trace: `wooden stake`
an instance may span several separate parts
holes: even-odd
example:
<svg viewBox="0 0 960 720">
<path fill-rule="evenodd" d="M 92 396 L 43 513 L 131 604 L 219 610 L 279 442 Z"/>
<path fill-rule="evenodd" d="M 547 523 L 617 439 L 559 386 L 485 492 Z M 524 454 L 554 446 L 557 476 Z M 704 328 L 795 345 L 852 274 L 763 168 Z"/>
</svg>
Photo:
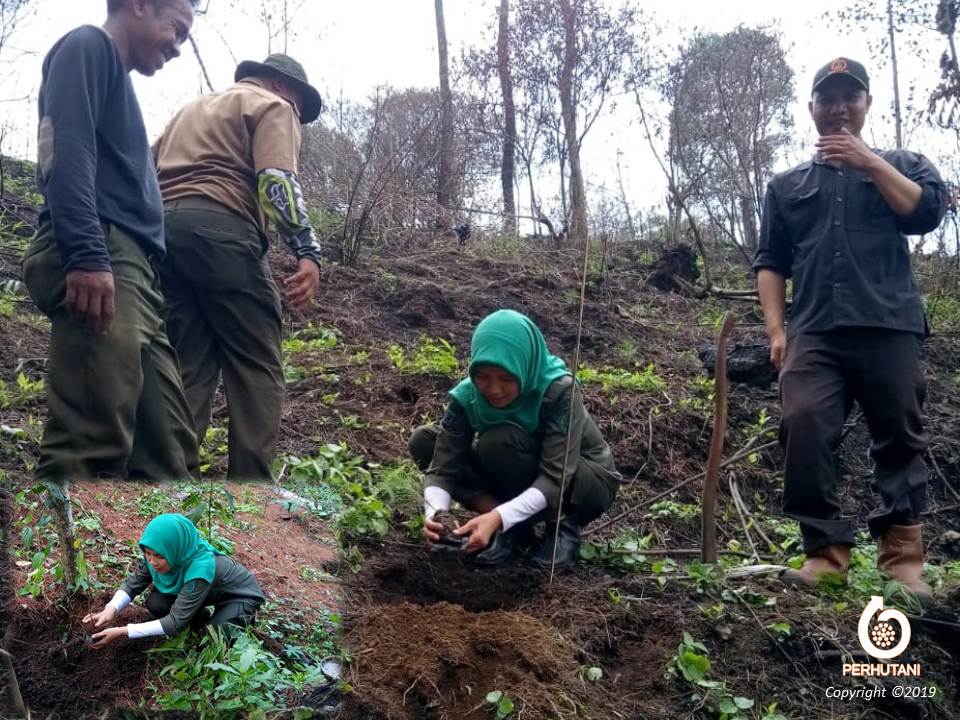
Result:
<svg viewBox="0 0 960 720">
<path fill-rule="evenodd" d="M 717 489 L 719 478 L 727 420 L 728 379 L 726 372 L 727 342 L 736 322 L 736 316 L 730 311 L 726 311 L 717 342 L 717 352 L 715 364 L 715 395 L 714 422 L 702 497 L 702 558 L 705 563 L 715 563 L 717 558 L 715 509 Z"/>
</svg>

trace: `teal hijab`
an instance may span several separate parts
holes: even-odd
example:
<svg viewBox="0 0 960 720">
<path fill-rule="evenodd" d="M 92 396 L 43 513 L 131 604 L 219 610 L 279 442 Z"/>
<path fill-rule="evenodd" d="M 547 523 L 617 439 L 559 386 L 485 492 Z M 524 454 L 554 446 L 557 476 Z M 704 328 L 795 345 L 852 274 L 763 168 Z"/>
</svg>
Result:
<svg viewBox="0 0 960 720">
<path fill-rule="evenodd" d="M 558 378 L 571 374 L 562 359 L 550 354 L 541 331 L 527 316 L 512 310 L 499 310 L 489 315 L 481 321 L 474 331 L 471 344 L 470 376 L 459 383 L 449 394 L 464 408 L 473 429 L 480 433 L 495 425 L 510 423 L 517 425 L 532 433 L 539 425 L 540 408 L 547 389 Z M 521 391 L 517 399 L 505 408 L 495 408 L 488 403 L 472 381 L 476 367 L 482 364 L 499 366 L 518 379 Z"/>
<path fill-rule="evenodd" d="M 185 583 L 195 579 L 202 579 L 212 583 L 215 573 L 215 557 L 218 553 L 214 549 L 201 535 L 192 522 L 182 514 L 167 513 L 159 515 L 148 523 L 139 541 L 139 545 L 162 556 L 170 566 L 170 572 L 160 574 L 148 563 L 154 586 L 159 592 L 169 594 L 178 594 Z"/>
</svg>

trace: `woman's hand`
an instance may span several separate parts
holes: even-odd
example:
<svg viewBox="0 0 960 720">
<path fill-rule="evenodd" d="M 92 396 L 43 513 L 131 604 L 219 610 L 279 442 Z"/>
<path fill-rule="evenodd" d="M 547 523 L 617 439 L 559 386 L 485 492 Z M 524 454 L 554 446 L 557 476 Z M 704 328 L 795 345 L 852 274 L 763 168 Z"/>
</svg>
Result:
<svg viewBox="0 0 960 720">
<path fill-rule="evenodd" d="M 453 534 L 459 536 L 469 535 L 469 539 L 463 549 L 467 553 L 474 553 L 487 547 L 494 533 L 502 527 L 502 518 L 496 510 L 491 510 L 472 519 L 460 527 L 454 530 Z"/>
<path fill-rule="evenodd" d="M 112 627 L 95 634 L 91 638 L 93 642 L 92 647 L 96 649 L 102 649 L 120 637 L 128 637 L 127 626 L 121 627 Z"/>
<path fill-rule="evenodd" d="M 100 628 L 113 622 L 117 614 L 116 610 L 113 606 L 109 605 L 98 613 L 91 613 L 85 616 L 82 621 L 85 624 L 90 622 L 94 622 L 94 628 Z"/>
<path fill-rule="evenodd" d="M 438 542 L 445 530 L 444 525 L 431 519 L 425 519 L 422 530 L 422 534 L 428 542 L 432 544 Z"/>
</svg>

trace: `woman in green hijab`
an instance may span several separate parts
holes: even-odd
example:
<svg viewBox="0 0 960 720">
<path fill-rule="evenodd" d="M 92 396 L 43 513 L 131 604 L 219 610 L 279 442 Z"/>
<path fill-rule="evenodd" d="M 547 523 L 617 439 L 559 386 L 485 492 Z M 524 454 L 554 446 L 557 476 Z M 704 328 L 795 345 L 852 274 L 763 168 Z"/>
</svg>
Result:
<svg viewBox="0 0 960 720">
<path fill-rule="evenodd" d="M 450 391 L 452 399 L 439 426 L 431 425 L 415 429 L 409 444 L 411 455 L 425 475 L 425 538 L 433 544 L 441 541 L 447 529 L 433 516 L 449 509 L 452 499 L 481 514 L 452 532 L 478 564 L 494 565 L 517 557 L 517 538 L 539 520 L 546 520 L 545 542 L 530 559 L 535 566 L 550 567 L 556 535 L 556 565 L 565 565 L 574 561 L 582 528 L 610 507 L 621 480 L 608 446 L 584 406 L 580 389 L 562 359 L 550 354 L 541 331 L 527 316 L 512 310 L 500 310 L 485 317 L 473 332 L 469 376 Z M 569 452 L 564 457 L 569 422 Z M 558 506 L 562 518 L 557 529 Z"/>
<path fill-rule="evenodd" d="M 163 635 L 175 636 L 187 627 L 198 628 L 206 624 L 246 626 L 253 621 L 256 611 L 265 599 L 264 593 L 254 577 L 245 567 L 217 551 L 203 539 L 194 524 L 184 515 L 171 513 L 158 515 L 147 525 L 139 541 L 144 557 L 135 572 L 128 576 L 110 602 L 98 613 L 90 613 L 82 620 L 98 629 L 111 624 L 119 613 L 139 594 L 151 584 L 155 587 L 144 603 L 156 620 L 140 623 L 133 623 L 120 627 L 108 627 L 93 635 L 94 648 L 104 647 L 119 637 L 138 638 Z"/>
</svg>

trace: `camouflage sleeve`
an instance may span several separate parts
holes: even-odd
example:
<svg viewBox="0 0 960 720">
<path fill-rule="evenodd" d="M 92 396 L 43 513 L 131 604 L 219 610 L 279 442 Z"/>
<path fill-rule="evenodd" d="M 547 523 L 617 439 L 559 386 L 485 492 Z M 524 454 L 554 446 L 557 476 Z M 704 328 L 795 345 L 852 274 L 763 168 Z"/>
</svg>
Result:
<svg viewBox="0 0 960 720">
<path fill-rule="evenodd" d="M 299 183 L 294 173 L 278 169 L 268 168 L 258 173 L 259 199 L 266 215 L 275 225 L 286 243 L 299 260 L 305 258 L 315 261 L 319 266 L 321 259 L 320 248 L 312 229 Z"/>
</svg>

